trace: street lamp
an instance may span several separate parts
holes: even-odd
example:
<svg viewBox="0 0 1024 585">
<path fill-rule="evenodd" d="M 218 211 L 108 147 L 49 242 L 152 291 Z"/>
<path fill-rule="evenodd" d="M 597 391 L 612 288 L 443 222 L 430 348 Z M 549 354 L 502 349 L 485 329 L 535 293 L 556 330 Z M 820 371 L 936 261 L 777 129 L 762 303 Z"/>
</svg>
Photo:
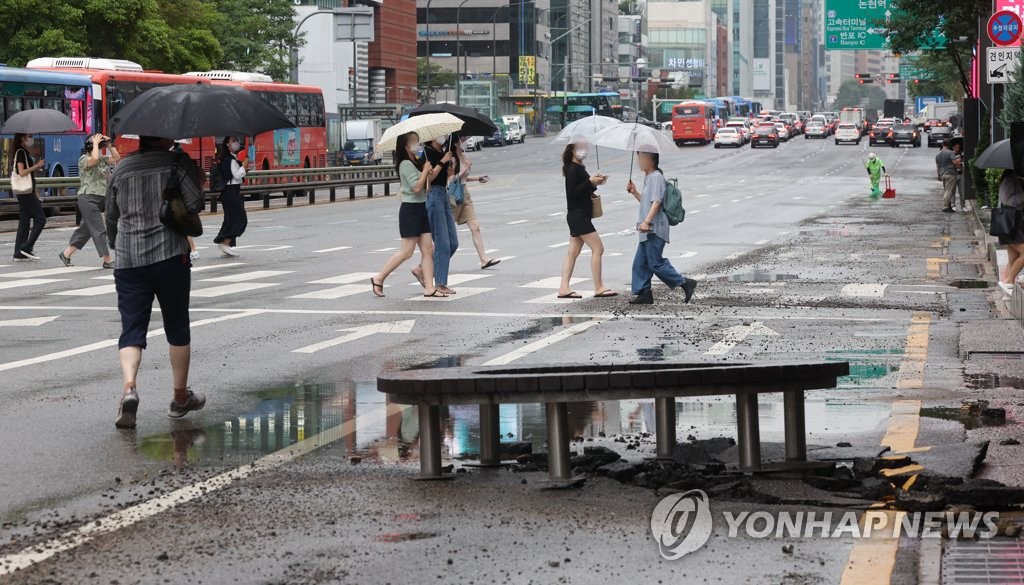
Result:
<svg viewBox="0 0 1024 585">
<path fill-rule="evenodd" d="M 635 63 L 637 68 L 638 84 L 638 101 L 637 116 L 639 116 L 643 106 L 643 84 L 647 74 L 644 71 L 648 64 L 647 58 L 639 57 Z M 653 105 L 652 107 L 652 117 L 656 118 L 656 114 L 653 110 Z"/>
<path fill-rule="evenodd" d="M 290 79 L 292 83 L 298 84 L 298 51 L 297 44 L 299 31 L 306 21 L 315 16 L 323 14 L 335 14 L 334 10 L 319 10 L 319 9 L 303 17 L 295 27 L 292 34 L 293 46 L 290 55 Z"/>
</svg>

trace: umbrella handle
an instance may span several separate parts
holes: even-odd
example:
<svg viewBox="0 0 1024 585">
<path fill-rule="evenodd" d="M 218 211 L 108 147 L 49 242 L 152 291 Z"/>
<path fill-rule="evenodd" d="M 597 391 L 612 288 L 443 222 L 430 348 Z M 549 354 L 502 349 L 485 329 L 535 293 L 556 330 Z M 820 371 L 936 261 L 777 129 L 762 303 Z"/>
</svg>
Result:
<svg viewBox="0 0 1024 585">
<path fill-rule="evenodd" d="M 600 164 L 599 147 L 595 145 L 595 149 L 596 163 L 599 170 L 600 168 Z"/>
</svg>

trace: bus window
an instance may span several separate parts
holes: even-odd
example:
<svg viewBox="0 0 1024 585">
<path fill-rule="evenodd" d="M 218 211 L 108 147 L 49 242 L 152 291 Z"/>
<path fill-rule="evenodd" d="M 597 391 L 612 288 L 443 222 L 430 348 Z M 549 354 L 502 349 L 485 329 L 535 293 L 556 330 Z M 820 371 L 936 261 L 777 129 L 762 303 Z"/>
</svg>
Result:
<svg viewBox="0 0 1024 585">
<path fill-rule="evenodd" d="M 699 107 L 694 106 L 690 107 L 686 106 L 678 106 L 674 109 L 673 113 L 675 117 L 684 118 L 701 117 L 703 113 Z M 709 115 L 710 111 L 708 111 Z"/>
<path fill-rule="evenodd" d="M 325 106 L 323 96 L 319 94 L 313 96 L 316 118 L 314 126 L 324 128 L 326 124 L 325 119 Z"/>
<path fill-rule="evenodd" d="M 297 127 L 308 127 L 312 125 L 312 111 L 313 113 L 311 96 L 304 94 L 296 94 L 296 99 L 298 106 L 298 114 Z"/>
<path fill-rule="evenodd" d="M 6 115 L 8 118 L 13 115 L 23 110 L 22 104 L 22 100 L 19 98 L 5 98 L 6 109 Z"/>
</svg>

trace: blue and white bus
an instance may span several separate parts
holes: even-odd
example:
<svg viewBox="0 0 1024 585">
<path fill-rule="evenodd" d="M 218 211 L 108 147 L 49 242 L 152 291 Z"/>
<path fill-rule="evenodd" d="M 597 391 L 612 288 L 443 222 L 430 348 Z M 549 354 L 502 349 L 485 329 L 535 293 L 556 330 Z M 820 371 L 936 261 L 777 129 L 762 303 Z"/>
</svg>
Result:
<svg viewBox="0 0 1024 585">
<path fill-rule="evenodd" d="M 75 131 L 58 134 L 37 134 L 32 154 L 35 159 L 44 158 L 46 163 L 41 174 L 51 177 L 73 177 L 79 174 L 78 161 L 86 138 L 97 129 L 96 112 L 93 101 L 93 88 L 90 78 L 84 75 L 23 69 L 0 66 L 0 127 L 11 116 L 23 110 L 44 108 L 57 110 L 67 114 L 78 127 Z M 12 163 L 7 158 L 10 143 L 14 135 L 0 135 L 2 150 L 0 157 L 4 176 L 9 175 Z M 10 197 L 10 192 L 0 192 L 0 197 Z M 58 194 L 43 192 L 42 195 Z"/>
</svg>

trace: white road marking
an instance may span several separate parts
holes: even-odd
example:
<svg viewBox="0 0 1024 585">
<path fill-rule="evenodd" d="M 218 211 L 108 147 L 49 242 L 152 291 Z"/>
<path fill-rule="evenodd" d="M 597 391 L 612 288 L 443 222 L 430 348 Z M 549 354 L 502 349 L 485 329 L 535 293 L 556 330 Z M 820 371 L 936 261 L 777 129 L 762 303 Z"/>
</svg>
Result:
<svg viewBox="0 0 1024 585">
<path fill-rule="evenodd" d="M 48 293 L 53 296 L 80 296 L 84 297 L 97 296 L 115 293 L 116 291 L 116 285 L 112 284 L 107 285 L 102 285 L 84 288 L 51 293 Z"/>
<path fill-rule="evenodd" d="M 802 196 L 796 196 L 791 199 L 796 200 L 801 200 L 806 199 L 806 197 Z"/>
<path fill-rule="evenodd" d="M 694 198 L 702 198 L 711 197 L 711 194 L 697 194 L 699 195 L 695 195 Z"/>
<path fill-rule="evenodd" d="M 699 254 L 698 253 L 697 251 L 684 251 L 675 256 L 677 258 L 681 259 L 685 259 L 693 257 Z"/>
<path fill-rule="evenodd" d="M 519 288 L 546 289 L 556 290 L 560 288 L 561 284 L 561 277 L 551 277 L 535 281 L 519 286 Z M 583 282 L 586 282 L 590 279 L 580 278 L 572 278 L 569 283 L 571 287 Z"/>
<path fill-rule="evenodd" d="M 691 215 L 696 214 L 701 212 L 703 210 L 691 210 L 693 211 L 688 211 L 687 214 Z"/>
<path fill-rule="evenodd" d="M 353 273 L 349 273 L 327 278 L 309 282 L 308 284 L 352 284 L 364 281 L 368 281 L 371 277 L 375 277 L 377 273 L 361 272 L 357 272 Z"/>
<path fill-rule="evenodd" d="M 292 273 L 294 271 L 282 271 L 261 270 L 257 271 L 246 272 L 213 278 L 203 279 L 202 282 L 241 282 L 271 278 Z"/>
<path fill-rule="evenodd" d="M 754 244 L 759 246 L 768 244 L 770 240 L 759 240 Z"/>
<path fill-rule="evenodd" d="M 385 248 L 374 250 L 374 252 L 391 252 L 396 251 L 399 249 L 395 247 L 387 247 L 389 248 Z"/>
<path fill-rule="evenodd" d="M 731 327 L 725 330 L 725 336 L 723 340 L 713 345 L 709 350 L 705 352 L 705 355 L 724 355 L 728 353 L 736 346 L 750 336 L 778 336 L 778 333 L 759 322 L 754 322 L 749 325 L 742 325 Z"/>
<path fill-rule="evenodd" d="M 548 214 L 548 217 L 555 217 L 560 216 L 565 214 L 562 212 L 556 212 L 554 213 Z"/>
<path fill-rule="evenodd" d="M 484 273 L 470 274 L 460 273 L 458 274 L 450 274 L 448 280 L 448 285 L 452 287 L 477 280 L 487 278 L 492 276 L 492 274 Z M 413 281 L 410 285 L 419 287 L 420 285 L 418 281 Z"/>
<path fill-rule="evenodd" d="M 68 279 L 27 279 L 23 280 L 18 280 L 6 282 L 0 282 L 0 290 L 33 286 L 66 281 Z"/>
<path fill-rule="evenodd" d="M 251 283 L 243 282 L 241 283 L 236 283 L 195 290 L 191 292 L 191 297 L 207 298 L 211 298 L 272 287 L 280 285 L 276 283 Z"/>
<path fill-rule="evenodd" d="M 372 291 L 368 283 L 365 285 L 349 284 L 327 289 L 305 293 L 288 297 L 294 299 L 309 299 L 330 300 L 367 293 Z"/>
<path fill-rule="evenodd" d="M 841 290 L 841 295 L 845 297 L 876 298 L 882 298 L 888 286 L 883 284 L 855 284 L 846 284 Z"/>
<path fill-rule="evenodd" d="M 582 300 L 582 298 L 557 298 L 557 292 L 553 293 L 549 293 L 544 296 L 525 301 L 526 304 L 552 304 L 567 305 Z"/>
<path fill-rule="evenodd" d="M 714 204 L 708 207 L 712 208 L 716 208 L 721 207 L 721 204 Z"/>
<path fill-rule="evenodd" d="M 0 277 L 7 278 L 36 278 L 50 276 L 66 275 L 74 273 L 92 271 L 101 269 L 98 267 L 61 267 L 59 268 L 44 269 L 6 273 L 0 273 Z"/>
<path fill-rule="evenodd" d="M 507 222 L 506 226 L 507 225 L 516 225 L 526 223 L 527 223 L 531 220 L 517 220 L 515 221 Z"/>
<path fill-rule="evenodd" d="M 59 314 L 58 316 L 52 316 L 31 318 L 0 321 L 0 327 L 37 327 L 55 320 L 59 318 Z"/>
<path fill-rule="evenodd" d="M 78 547 L 101 535 L 115 532 L 229 486 L 258 472 L 270 470 L 309 454 L 318 449 L 346 438 L 356 432 L 357 427 L 362 428 L 383 423 L 393 406 L 373 410 L 249 463 L 206 480 L 194 483 L 106 516 L 101 519 L 65 533 L 41 544 L 29 546 L 16 553 L 0 558 L 0 576 L 10 574 L 47 560 L 58 554 Z"/>
<path fill-rule="evenodd" d="M 411 333 L 416 320 L 404 320 L 402 321 L 376 323 L 358 327 L 339 329 L 338 332 L 352 332 L 347 335 L 315 344 L 292 350 L 292 353 L 298 353 L 311 354 L 329 348 L 377 334 L 406 334 Z"/>
<path fill-rule="evenodd" d="M 294 246 L 286 245 L 280 245 L 276 246 L 266 245 L 257 245 L 249 245 L 237 246 L 233 249 L 239 250 L 244 249 L 255 251 L 259 251 L 266 252 L 283 250 L 292 248 Z"/>
<path fill-rule="evenodd" d="M 244 262 L 232 262 L 228 263 L 205 265 L 191 268 L 191 272 L 204 272 L 224 268 L 233 268 L 247 264 Z M 108 278 L 113 279 L 113 275 L 108 277 L 96 277 L 99 278 Z"/>
<path fill-rule="evenodd" d="M 599 324 L 603 321 L 596 319 L 576 324 L 559 331 L 551 335 L 536 341 L 498 357 L 492 359 L 484 363 L 485 366 L 494 366 L 505 365 L 548 347 L 568 338 L 583 332 Z"/>
<path fill-rule="evenodd" d="M 349 246 L 340 246 L 338 247 L 328 248 L 326 249 L 314 250 L 313 253 L 326 253 L 347 250 L 352 248 Z"/>
<path fill-rule="evenodd" d="M 495 290 L 494 288 L 486 288 L 458 287 L 457 294 L 446 297 L 427 297 L 420 295 L 407 299 L 411 301 L 434 302 L 452 302 L 469 297 Z"/>
<path fill-rule="evenodd" d="M 569 244 L 569 242 L 560 242 L 562 243 L 551 244 L 553 245 L 549 245 L 546 247 L 550 248 L 555 249 L 553 248 L 567 247 Z"/>
</svg>

